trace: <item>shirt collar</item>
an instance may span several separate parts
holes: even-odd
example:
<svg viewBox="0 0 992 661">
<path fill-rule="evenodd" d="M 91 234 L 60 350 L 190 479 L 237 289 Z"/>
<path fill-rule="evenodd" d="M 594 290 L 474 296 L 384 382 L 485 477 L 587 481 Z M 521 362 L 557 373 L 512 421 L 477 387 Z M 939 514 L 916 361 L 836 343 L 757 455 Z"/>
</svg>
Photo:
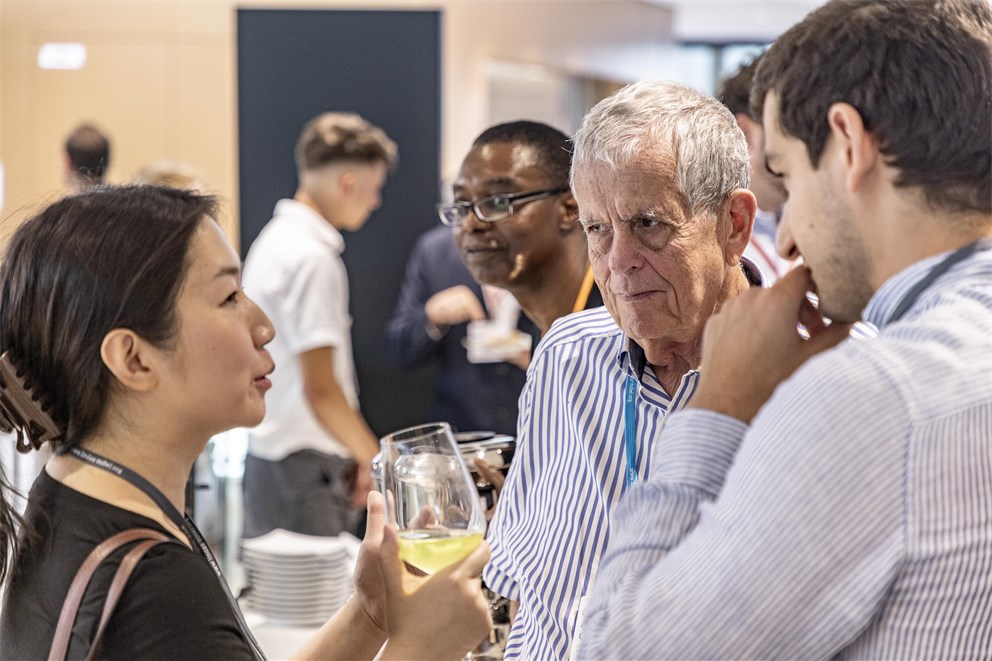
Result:
<svg viewBox="0 0 992 661">
<path fill-rule="evenodd" d="M 300 225 L 316 240 L 329 246 L 339 253 L 343 253 L 345 245 L 343 237 L 339 231 L 335 228 L 322 216 L 309 206 L 293 199 L 283 199 L 278 202 L 274 211 L 274 217 L 278 218 L 282 217 Z"/>
<path fill-rule="evenodd" d="M 870 299 L 862 314 L 862 319 L 873 324 L 880 329 L 885 325 L 908 292 L 944 259 L 948 257 L 952 250 L 918 261 L 886 280 Z M 949 277 L 962 277 L 971 271 L 966 265 L 975 263 L 976 259 L 988 259 L 990 253 L 981 251 L 962 262 L 953 266 L 941 279 Z"/>
</svg>

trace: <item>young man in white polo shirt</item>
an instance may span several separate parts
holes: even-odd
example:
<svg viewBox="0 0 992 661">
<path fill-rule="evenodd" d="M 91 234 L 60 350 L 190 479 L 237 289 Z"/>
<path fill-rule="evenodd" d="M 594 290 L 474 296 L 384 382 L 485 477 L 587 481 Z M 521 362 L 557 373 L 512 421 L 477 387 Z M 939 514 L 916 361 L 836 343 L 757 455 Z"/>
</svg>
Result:
<svg viewBox="0 0 992 661">
<path fill-rule="evenodd" d="M 245 512 L 244 537 L 256 537 L 278 527 L 305 534 L 328 536 L 355 529 L 370 486 L 370 465 L 379 443 L 359 411 L 351 339 L 347 273 L 341 255 L 345 245 L 340 231 L 358 231 L 381 202 L 380 192 L 388 170 L 396 162 L 396 145 L 383 131 L 355 114 L 325 113 L 313 118 L 304 128 L 295 151 L 300 183 L 294 198 L 278 201 L 272 220 L 263 229 L 249 251 L 244 268 L 244 288 L 272 320 L 277 336 L 269 347 L 277 366 L 263 422 L 250 432 L 244 479 Z"/>
</svg>

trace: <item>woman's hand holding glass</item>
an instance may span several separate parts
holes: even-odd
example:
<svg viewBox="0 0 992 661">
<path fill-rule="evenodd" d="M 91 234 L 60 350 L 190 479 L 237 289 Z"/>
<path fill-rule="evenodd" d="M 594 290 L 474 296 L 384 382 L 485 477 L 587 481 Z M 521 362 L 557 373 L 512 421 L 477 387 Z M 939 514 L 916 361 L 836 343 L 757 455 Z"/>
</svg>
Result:
<svg viewBox="0 0 992 661">
<path fill-rule="evenodd" d="M 485 515 L 475 483 L 463 461 L 450 427 L 445 423 L 435 423 L 407 429 L 388 435 L 381 440 L 383 477 L 387 520 L 396 526 L 400 556 L 408 565 L 430 575 L 465 557 L 479 545 L 485 533 Z"/>
<path fill-rule="evenodd" d="M 405 569 L 399 555 L 400 545 L 395 529 L 387 524 L 381 544 L 379 557 L 386 596 L 386 616 L 388 640 L 381 659 L 460 659 L 488 635 L 492 627 L 489 605 L 481 587 L 481 573 L 490 556 L 488 544 L 483 540 L 466 558 L 428 576 L 416 576 Z"/>
<path fill-rule="evenodd" d="M 475 485 L 461 457 L 449 425 L 440 423 L 396 432 L 382 439 L 382 464 L 387 524 L 372 534 L 379 542 L 380 577 L 385 594 L 385 618 L 389 639 L 382 658 L 459 658 L 472 649 L 487 635 L 492 625 L 488 602 L 481 588 L 480 574 L 489 558 L 489 546 L 484 542 L 485 518 Z"/>
</svg>

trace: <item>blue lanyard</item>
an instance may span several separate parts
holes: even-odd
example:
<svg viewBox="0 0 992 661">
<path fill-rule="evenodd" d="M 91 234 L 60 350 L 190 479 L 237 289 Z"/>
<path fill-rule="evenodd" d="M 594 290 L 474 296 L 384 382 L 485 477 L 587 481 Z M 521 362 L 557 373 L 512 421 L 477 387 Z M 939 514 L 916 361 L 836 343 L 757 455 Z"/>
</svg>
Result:
<svg viewBox="0 0 992 661">
<path fill-rule="evenodd" d="M 625 478 L 626 486 L 630 488 L 637 483 L 638 477 L 636 466 L 636 404 L 638 380 L 628 373 L 626 378 L 624 404 L 624 419 L 625 427 L 624 432 L 626 455 L 626 469 Z"/>
</svg>

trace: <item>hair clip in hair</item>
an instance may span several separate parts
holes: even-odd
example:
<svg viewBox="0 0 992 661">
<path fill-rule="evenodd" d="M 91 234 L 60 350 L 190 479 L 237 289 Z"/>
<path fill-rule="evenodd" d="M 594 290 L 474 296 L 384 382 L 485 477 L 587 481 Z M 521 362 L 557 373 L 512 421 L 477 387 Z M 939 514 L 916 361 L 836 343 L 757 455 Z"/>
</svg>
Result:
<svg viewBox="0 0 992 661">
<path fill-rule="evenodd" d="M 28 383 L 25 373 L 18 371 L 9 351 L 5 351 L 0 357 L 0 430 L 8 433 L 17 432 L 17 450 L 25 454 L 32 449 L 39 449 L 43 443 L 57 439 L 61 436 L 61 430 L 49 413 L 37 388 Z"/>
</svg>

